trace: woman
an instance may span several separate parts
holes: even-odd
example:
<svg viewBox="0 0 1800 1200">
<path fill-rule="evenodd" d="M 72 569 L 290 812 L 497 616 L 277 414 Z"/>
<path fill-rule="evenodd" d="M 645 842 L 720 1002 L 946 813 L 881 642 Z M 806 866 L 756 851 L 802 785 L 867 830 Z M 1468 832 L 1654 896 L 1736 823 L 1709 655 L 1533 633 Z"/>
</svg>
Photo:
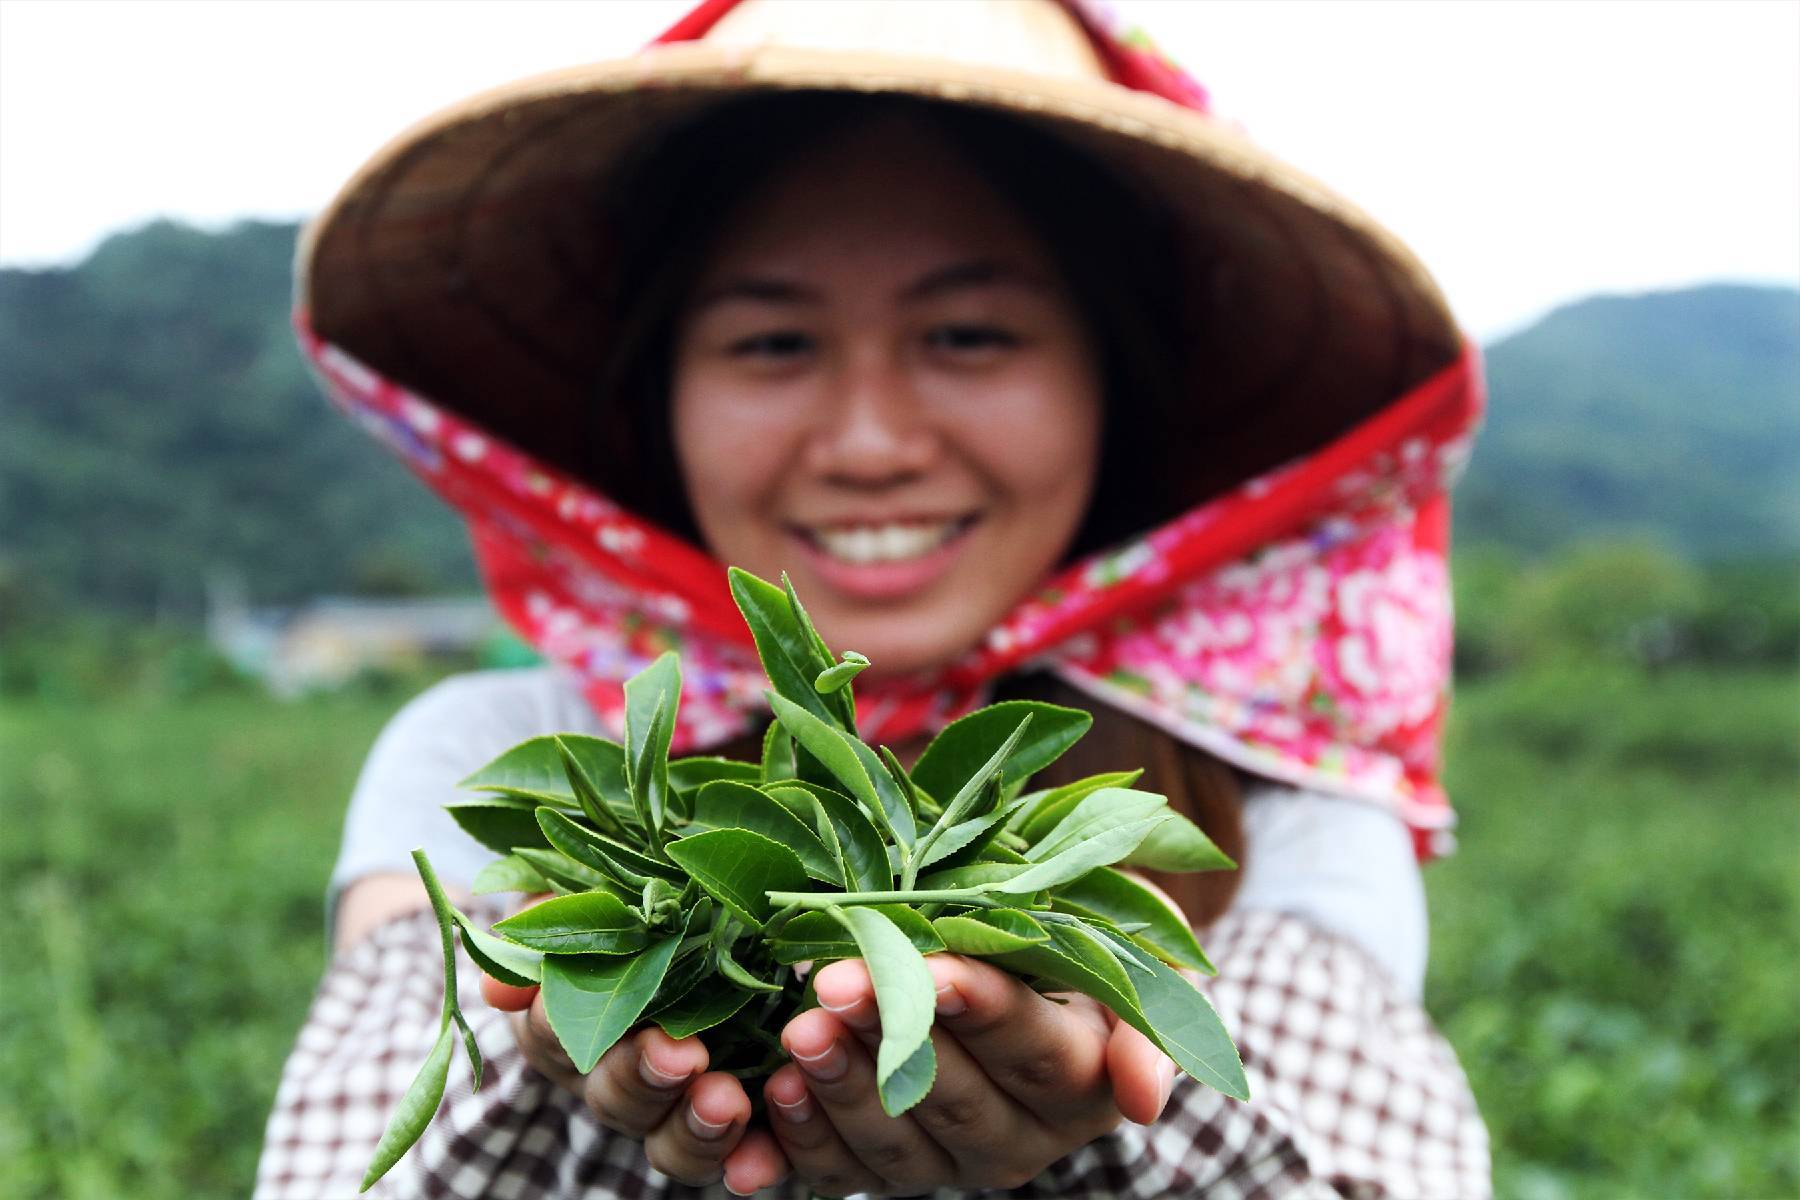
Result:
<svg viewBox="0 0 1800 1200">
<path fill-rule="evenodd" d="M 754 731 L 755 674 L 721 593 L 719 561 L 792 576 L 829 641 L 873 659 L 859 717 L 868 736 L 915 754 L 932 729 L 995 691 L 1073 698 L 1098 711 L 1078 772 L 1135 765 L 1243 859 L 1245 880 L 1165 880 L 1222 961 L 1213 995 L 1242 1046 L 1257 1098 L 1247 1107 L 1180 1084 L 1159 1052 L 1092 1003 L 1054 1004 L 986 965 L 938 955 L 940 1076 L 930 1097 L 904 1119 L 881 1115 L 867 1074 L 873 1003 L 859 963 L 820 972 L 818 1009 L 781 1031 L 793 1061 L 765 1083 L 766 1121 L 733 1077 L 707 1071 L 704 1045 L 645 1031 L 579 1077 L 560 1056 L 531 997 L 491 985 L 481 1038 L 497 1080 L 452 1104 L 389 1182 L 394 1193 L 649 1192 L 723 1179 L 740 1193 L 793 1178 L 833 1194 L 1015 1186 L 1032 1195 L 1308 1194 L 1331 1188 L 1465 1197 L 1486 1191 L 1485 1141 L 1454 1062 L 1414 1005 L 1423 964 L 1422 906 L 1401 814 L 1432 822 L 1431 754 L 1443 662 L 1441 467 L 1457 459 L 1476 393 L 1453 325 L 1405 252 L 1293 176 L 1260 183 L 1244 148 L 1171 109 L 1201 104 L 1197 89 L 1074 10 L 1048 4 L 932 6 L 930 36 L 953 14 L 986 56 L 1038 68 L 1029 81 L 922 59 L 854 55 L 856 5 L 793 9 L 704 4 L 629 82 L 573 79 L 475 104 L 381 155 L 314 230 L 303 275 L 312 350 L 336 393 L 467 513 L 496 602 L 564 671 L 464 678 L 422 697 L 385 732 L 360 781 L 334 886 L 338 956 L 285 1077 L 258 1185 L 262 1195 L 314 1195 L 356 1176 L 434 1029 L 432 928 L 402 863 L 422 841 L 448 878 L 469 878 L 471 851 L 435 811 L 454 780 L 524 736 L 612 723 L 621 682 L 652 649 L 678 637 L 687 665 L 683 746 L 721 746 Z M 1163 98 L 1042 78 L 1045 69 L 1101 74 Z M 885 48 L 928 10 L 886 9 Z M 785 49 L 800 34 L 831 48 Z"/>
</svg>

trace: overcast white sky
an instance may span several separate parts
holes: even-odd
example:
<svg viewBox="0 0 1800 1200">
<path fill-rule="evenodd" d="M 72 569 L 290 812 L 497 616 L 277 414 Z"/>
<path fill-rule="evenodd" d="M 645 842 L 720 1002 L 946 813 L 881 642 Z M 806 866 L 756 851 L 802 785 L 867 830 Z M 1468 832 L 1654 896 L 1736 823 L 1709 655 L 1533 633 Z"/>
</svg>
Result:
<svg viewBox="0 0 1800 1200">
<path fill-rule="evenodd" d="M 1465 324 L 1482 337 L 1506 331 L 1566 300 L 1598 291 L 1639 291 L 1719 278 L 1800 283 L 1800 3 L 1793 0 L 1325 0 L 1116 0 L 1270 149 L 1339 188 L 1409 240 L 1440 278 Z M 244 215 L 297 217 L 318 209 L 361 160 L 406 123 L 479 88 L 535 71 L 627 53 L 689 7 L 686 0 L 232 0 L 0 0 L 0 265 L 23 266 L 73 262 L 108 232 L 165 214 L 211 225 Z"/>
</svg>

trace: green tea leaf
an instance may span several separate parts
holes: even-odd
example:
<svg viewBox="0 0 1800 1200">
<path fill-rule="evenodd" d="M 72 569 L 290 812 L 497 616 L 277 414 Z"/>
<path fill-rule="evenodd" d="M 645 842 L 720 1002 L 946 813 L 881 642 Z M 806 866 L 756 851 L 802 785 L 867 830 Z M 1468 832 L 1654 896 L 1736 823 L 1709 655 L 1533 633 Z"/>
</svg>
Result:
<svg viewBox="0 0 1800 1200">
<path fill-rule="evenodd" d="M 1168 811 L 1166 798 L 1152 793 L 1120 788 L 1102 788 L 1086 796 L 1061 820 L 1024 854 L 1029 861 L 1042 862 L 1113 827 L 1130 824 Z"/>
<path fill-rule="evenodd" d="M 550 890 L 550 884 L 537 869 L 516 854 L 510 854 L 485 865 L 476 875 L 471 886 L 472 894 L 479 895 L 507 892 L 542 893 Z"/>
<path fill-rule="evenodd" d="M 1049 934 L 1026 913 L 1011 909 L 981 910 L 940 917 L 931 923 L 950 952 L 981 957 L 1003 954 L 1048 942 Z"/>
<path fill-rule="evenodd" d="M 812 649 L 815 667 L 821 674 L 833 668 L 833 654 L 818 633 L 796 592 L 787 573 L 783 571 L 780 578 L 781 587 L 792 614 Z M 836 716 L 838 723 L 847 731 L 854 734 L 856 729 L 854 705 L 850 692 L 841 684 L 836 688 L 819 688 L 815 678 L 815 689 L 825 697 L 827 706 Z"/>
<path fill-rule="evenodd" d="M 861 951 L 847 927 L 826 910 L 812 910 L 795 915 L 768 944 L 777 962 L 787 965 L 810 960 L 817 961 L 861 957 Z M 947 945 L 932 923 L 907 905 L 867 905 L 878 910 L 906 937 L 920 954 L 941 952 Z"/>
<path fill-rule="evenodd" d="M 812 830 L 778 801 L 761 791 L 741 782 L 721 780 L 706 785 L 697 793 L 690 827 L 697 832 L 711 829 L 740 828 L 761 834 L 794 851 L 811 877 L 835 886 L 842 886 L 842 875 L 836 858 Z"/>
<path fill-rule="evenodd" d="M 643 880 L 653 876 L 678 884 L 686 883 L 683 874 L 676 868 L 584 827 L 557 810 L 544 807 L 537 811 L 538 824 L 549 843 L 567 856 L 596 870 L 610 874 L 636 889 L 643 887 Z"/>
<path fill-rule="evenodd" d="M 928 1035 L 913 1053 L 897 1068 L 880 1088 L 879 1094 L 884 1110 L 891 1115 L 902 1114 L 921 1102 L 929 1092 L 935 1080 L 937 1065 L 934 1045 Z"/>
<path fill-rule="evenodd" d="M 1249 1091 L 1240 1056 L 1229 1035 L 1207 998 L 1184 977 L 1150 954 L 1141 960 L 1148 974 L 1135 977 L 1135 988 L 1149 1029 L 1142 1029 L 1188 1074 L 1228 1096 L 1242 1101 L 1249 1099 Z"/>
<path fill-rule="evenodd" d="M 461 933 L 464 949 L 485 974 L 516 987 L 533 986 L 541 981 L 541 954 L 495 937 L 477 928 L 463 913 L 452 910 L 454 923 Z"/>
<path fill-rule="evenodd" d="M 358 1191 L 365 1192 L 389 1170 L 418 1140 L 442 1101 L 455 1042 L 451 1022 L 445 1021 L 430 1053 L 391 1116 Z"/>
<path fill-rule="evenodd" d="M 660 843 L 666 819 L 668 800 L 667 760 L 677 703 L 668 692 L 655 692 L 646 712 L 634 713 L 628 701 L 632 683 L 642 679 L 642 675 L 627 683 L 628 700 L 626 733 L 627 739 L 627 778 L 639 823 L 649 834 L 652 845 Z M 651 684 L 642 682 L 639 687 L 640 709 L 646 706 L 642 697 Z"/>
<path fill-rule="evenodd" d="M 991 805 L 997 797 L 996 782 L 1002 767 L 1024 736 L 1032 720 L 1032 714 L 1026 713 L 1010 734 L 980 767 L 966 779 L 955 795 L 945 806 L 933 826 L 918 844 L 918 861 L 913 870 L 936 861 L 946 855 L 934 853 L 938 844 L 949 829 L 976 812 L 978 801 Z M 998 816 L 990 825 L 979 825 L 965 830 L 961 841 L 946 853 L 953 853 L 998 823 Z"/>
<path fill-rule="evenodd" d="M 595 889 L 608 890 L 617 885 L 600 872 L 553 849 L 525 847 L 515 850 L 515 854 L 543 876 L 553 887 L 573 894 Z"/>
<path fill-rule="evenodd" d="M 1075 843 L 1049 859 L 1036 863 L 1024 871 L 1001 882 L 989 885 L 988 891 L 1020 895 L 1060 886 L 1087 873 L 1097 867 L 1109 865 L 1123 858 L 1139 845 L 1160 822 L 1167 819 L 1167 813 L 1158 814 L 1129 824 L 1113 826 Z"/>
<path fill-rule="evenodd" d="M 578 807 L 578 801 L 569 782 L 556 743 L 559 737 L 615 811 L 630 809 L 629 796 L 623 779 L 623 748 L 610 740 L 579 734 L 567 733 L 535 737 L 519 744 L 460 782 L 459 787 L 494 792 L 569 808 Z"/>
<path fill-rule="evenodd" d="M 586 892 L 547 900 L 497 923 L 493 929 L 516 943 L 549 954 L 631 954 L 645 947 L 650 936 L 639 916 L 614 896 L 601 892 Z"/>
<path fill-rule="evenodd" d="M 891 839 L 910 846 L 914 829 L 909 806 L 873 751 L 861 742 L 775 692 L 767 696 L 778 720 L 800 745 L 820 763 Z"/>
<path fill-rule="evenodd" d="M 846 741 L 873 783 L 880 808 L 880 813 L 897 843 L 904 847 L 911 847 L 917 836 L 914 808 L 909 787 L 903 786 L 885 764 L 878 753 L 852 735 L 844 735 Z"/>
<path fill-rule="evenodd" d="M 1024 803 L 1008 824 L 1008 829 L 1018 832 L 1029 842 L 1037 842 L 1084 799 L 1094 792 L 1107 787 L 1130 788 L 1143 774 L 1142 769 L 1098 774 L 1021 798 Z"/>
<path fill-rule="evenodd" d="M 975 863 L 961 867 L 940 871 L 919 880 L 916 886 L 921 890 L 946 890 L 967 889 L 973 894 L 980 894 L 1017 877 L 1027 870 L 1034 869 L 1033 863 Z"/>
<path fill-rule="evenodd" d="M 877 1085 L 883 1108 L 890 1116 L 898 1116 L 922 1099 L 935 1073 L 935 1056 L 929 1069 L 913 1059 L 922 1051 L 931 1052 L 930 1031 L 935 1019 L 936 991 L 933 977 L 920 952 L 887 914 L 870 905 L 828 910 L 849 929 L 860 950 L 873 982 L 883 1034 L 877 1052 Z"/>
<path fill-rule="evenodd" d="M 1237 864 L 1188 818 L 1172 812 L 1171 819 L 1154 831 L 1125 862 L 1129 865 L 1151 870 L 1178 872 L 1195 872 L 1237 868 Z"/>
<path fill-rule="evenodd" d="M 653 943 L 641 953 L 623 957 L 592 955 L 550 956 L 544 960 L 542 996 L 550 1026 L 579 1072 L 585 1074 L 637 1021 L 660 986 L 682 937 L 673 935 Z"/>
<path fill-rule="evenodd" d="M 672 1038 L 681 1039 L 701 1033 L 724 1022 L 741 1010 L 753 997 L 751 992 L 728 986 L 689 987 L 679 998 L 650 1014 L 650 1019 Z"/>
<path fill-rule="evenodd" d="M 556 749 L 570 787 L 589 822 L 602 831 L 614 837 L 628 837 L 625 823 L 604 798 L 597 784 L 567 742 L 560 737 L 553 737 L 552 742 Z"/>
<path fill-rule="evenodd" d="M 741 987 L 754 992 L 780 993 L 783 989 L 781 985 L 760 979 L 738 963 L 725 946 L 719 946 L 716 951 L 716 961 L 719 972 L 727 979 Z"/>
<path fill-rule="evenodd" d="M 814 682 L 815 689 L 823 694 L 835 693 L 846 686 L 859 674 L 871 665 L 866 657 L 854 651 L 845 651 L 839 663 L 820 672 Z"/>
<path fill-rule="evenodd" d="M 911 771 L 914 784 L 939 799 L 956 793 L 1019 725 L 1024 716 L 1032 717 L 1030 735 L 1015 746 L 1002 767 L 1008 780 L 1023 780 L 1056 760 L 1087 731 L 1093 722 L 1090 713 L 1036 701 L 1007 701 L 975 711 L 948 725 L 932 740 Z"/>
<path fill-rule="evenodd" d="M 809 789 L 809 793 L 822 809 L 838 842 L 845 888 L 852 891 L 878 891 L 890 889 L 895 881 L 884 839 L 863 808 L 847 798 L 826 789 Z"/>
<path fill-rule="evenodd" d="M 1000 825 L 1004 817 L 1004 810 L 996 810 L 984 816 L 972 818 L 949 828 L 931 842 L 930 846 L 917 861 L 920 868 L 928 867 L 952 856 L 975 843 L 984 835 L 995 831 Z"/>
<path fill-rule="evenodd" d="M 708 784 L 724 780 L 734 781 L 753 786 L 762 781 L 758 764 L 711 756 L 692 756 L 672 760 L 667 764 L 670 789 L 677 794 L 694 793 Z"/>
<path fill-rule="evenodd" d="M 1141 922 L 1145 928 L 1131 936 L 1131 940 L 1175 966 L 1216 973 L 1187 922 L 1141 882 L 1110 868 L 1100 868 L 1077 878 L 1058 889 L 1055 902 L 1071 904 L 1122 926 Z"/>
<path fill-rule="evenodd" d="M 538 825 L 535 815 L 538 804 L 532 801 L 503 796 L 490 796 L 445 806 L 448 813 L 469 835 L 486 848 L 504 855 L 519 847 L 542 847 L 548 844 Z"/>
<path fill-rule="evenodd" d="M 764 734 L 760 773 L 763 784 L 794 779 L 798 773 L 794 744 L 791 737 L 778 721 L 771 721 Z"/>
<path fill-rule="evenodd" d="M 711 895 L 752 928 L 759 929 L 774 911 L 765 894 L 769 891 L 803 891 L 809 882 L 804 866 L 792 850 L 764 836 L 742 829 L 722 829 L 696 834 L 671 843 L 667 848 L 670 857 Z"/>
<path fill-rule="evenodd" d="M 782 590 L 734 566 L 728 572 L 731 593 L 753 636 L 762 665 L 776 693 L 834 727 L 842 723 L 837 707 L 814 689 L 812 682 L 820 671 L 832 665 L 829 656 L 822 656 L 795 614 Z"/>
</svg>

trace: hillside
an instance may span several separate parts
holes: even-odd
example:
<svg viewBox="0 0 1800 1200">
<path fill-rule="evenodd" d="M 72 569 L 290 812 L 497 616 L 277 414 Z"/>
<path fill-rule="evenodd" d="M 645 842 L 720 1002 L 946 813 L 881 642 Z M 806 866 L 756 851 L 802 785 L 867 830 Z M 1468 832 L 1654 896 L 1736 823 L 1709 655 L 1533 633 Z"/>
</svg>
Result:
<svg viewBox="0 0 1800 1200">
<path fill-rule="evenodd" d="M 1540 552 L 1572 540 L 1627 534 L 1647 535 L 1699 560 L 1800 556 L 1800 290 L 1720 285 L 1640 296 L 1591 298 L 1558 310 L 1487 350 L 1492 402 L 1486 428 L 1458 497 L 1459 536 Z"/>
<path fill-rule="evenodd" d="M 197 616 L 208 572 L 228 567 L 244 573 L 254 599 L 269 603 L 351 588 L 392 591 L 474 586 L 461 527 L 419 483 L 324 403 L 296 353 L 287 315 L 294 227 L 250 222 L 218 235 L 160 222 L 110 239 L 76 269 L 41 271 L 0 270 L 0 500 L 0 564 L 49 594 L 116 611 Z"/>
<path fill-rule="evenodd" d="M 8 589 L 28 588 L 42 605 L 78 604 L 121 612 L 198 616 L 208 575 L 226 567 L 242 574 L 256 603 L 278 603 L 322 592 L 466 589 L 474 584 L 460 525 L 403 469 L 325 405 L 300 363 L 286 318 L 294 227 L 251 222 L 217 234 L 162 222 L 112 238 L 74 269 L 0 270 L 0 607 Z M 1595 535 L 1647 531 L 1695 558 L 1726 559 L 1800 555 L 1800 291 L 1719 286 L 1650 296 L 1597 298 L 1566 307 L 1490 350 L 1493 403 L 1486 436 L 1459 496 L 1460 536 L 1534 552 Z"/>
</svg>

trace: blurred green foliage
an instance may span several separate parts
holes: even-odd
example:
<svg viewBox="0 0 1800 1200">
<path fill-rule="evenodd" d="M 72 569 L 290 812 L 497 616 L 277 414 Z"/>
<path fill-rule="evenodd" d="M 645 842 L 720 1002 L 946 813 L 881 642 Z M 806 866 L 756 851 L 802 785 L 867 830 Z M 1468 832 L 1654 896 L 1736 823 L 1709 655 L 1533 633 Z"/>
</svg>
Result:
<svg viewBox="0 0 1800 1200">
<path fill-rule="evenodd" d="M 1642 1197 L 1786 1197 L 1800 1195 L 1800 973 L 1794 969 L 1800 913 L 1800 684 L 1792 671 L 1645 670 L 1618 663 L 1562 662 L 1461 689 L 1452 715 L 1448 782 L 1462 815 L 1462 850 L 1427 875 L 1435 938 L 1426 1001 L 1465 1065 L 1494 1138 L 1497 1195 L 1522 1200 L 1629 1200 Z"/>
</svg>

